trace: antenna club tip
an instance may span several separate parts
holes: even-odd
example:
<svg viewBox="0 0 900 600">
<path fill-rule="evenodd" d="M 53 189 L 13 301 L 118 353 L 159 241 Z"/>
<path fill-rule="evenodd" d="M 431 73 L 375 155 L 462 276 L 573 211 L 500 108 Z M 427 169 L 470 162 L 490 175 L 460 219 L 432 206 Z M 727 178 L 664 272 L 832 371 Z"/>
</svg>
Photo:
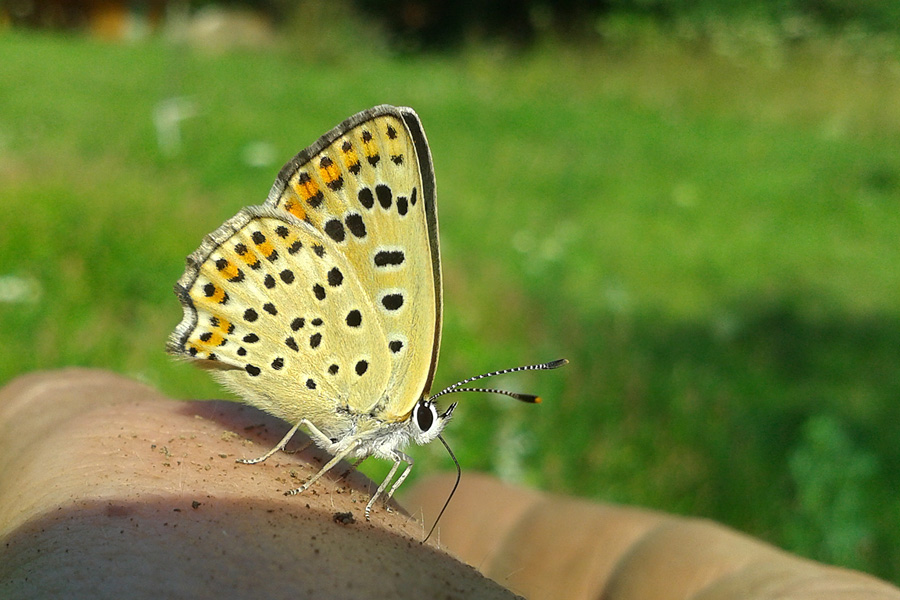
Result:
<svg viewBox="0 0 900 600">
<path fill-rule="evenodd" d="M 543 399 L 539 396 L 535 396 L 533 402 L 533 403 L 538 404 L 542 403 Z"/>
<path fill-rule="evenodd" d="M 569 360 L 565 358 L 563 358 L 551 362 L 547 365 L 551 368 L 556 368 L 564 366 L 568 364 L 569 364 Z"/>
</svg>

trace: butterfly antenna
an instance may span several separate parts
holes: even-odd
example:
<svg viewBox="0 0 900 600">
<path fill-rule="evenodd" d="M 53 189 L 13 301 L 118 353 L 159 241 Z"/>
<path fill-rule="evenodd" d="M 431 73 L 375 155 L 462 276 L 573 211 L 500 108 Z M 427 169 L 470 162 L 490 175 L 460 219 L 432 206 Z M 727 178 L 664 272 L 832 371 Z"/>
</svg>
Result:
<svg viewBox="0 0 900 600">
<path fill-rule="evenodd" d="M 554 361 L 499 370 L 468 378 L 454 384 L 431 396 L 428 400 L 433 400 L 442 395 L 457 392 L 474 392 L 495 393 L 509 396 L 524 402 L 537 403 L 541 401 L 540 397 L 533 395 L 492 388 L 477 388 L 459 387 L 469 383 L 481 379 L 498 375 L 523 371 L 556 369 L 567 364 L 568 359 L 560 359 Z M 461 477 L 461 467 L 450 447 L 441 435 L 436 436 L 447 450 L 457 469 L 457 478 L 451 492 L 438 515 L 427 536 L 422 542 L 424 544 L 431 536 L 449 504 L 458 487 Z"/>
<path fill-rule="evenodd" d="M 529 394 L 525 394 L 490 388 L 464 388 L 460 386 L 480 379 L 510 373 L 533 370 L 546 370 L 555 369 L 568 364 L 568 359 L 560 359 L 554 361 L 505 369 L 474 376 L 458 382 L 431 396 L 429 400 L 434 400 L 442 395 L 457 392 L 482 392 L 503 394 L 524 402 L 535 403 L 539 403 L 541 400 L 539 396 Z"/>
<path fill-rule="evenodd" d="M 461 468 L 459 463 L 451 449 L 447 443 L 441 435 L 437 435 L 438 438 L 447 450 L 457 469 L 457 476 L 456 481 L 449 495 L 428 534 L 425 539 L 421 542 L 422 544 L 426 543 L 433 533 L 437 525 L 449 504 L 459 485 L 461 477 Z"/>
</svg>

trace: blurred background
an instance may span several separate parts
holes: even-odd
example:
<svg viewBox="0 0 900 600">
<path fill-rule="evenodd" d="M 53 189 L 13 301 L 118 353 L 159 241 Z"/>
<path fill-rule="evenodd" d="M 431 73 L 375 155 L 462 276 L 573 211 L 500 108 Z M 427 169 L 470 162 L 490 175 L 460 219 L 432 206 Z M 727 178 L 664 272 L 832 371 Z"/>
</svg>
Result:
<svg viewBox="0 0 900 600">
<path fill-rule="evenodd" d="M 572 363 L 560 371 L 510 376 L 494 384 L 545 396 L 541 406 L 522 405 L 504 397 L 465 396 L 446 435 L 465 471 L 488 470 L 508 481 L 566 494 L 711 518 L 811 558 L 861 569 L 900 583 L 900 3 L 875 0 L 565 0 L 402 0 L 219 2 L 8 0 L 0 6 L 0 384 L 29 371 L 77 365 L 113 369 L 183 398 L 227 397 L 204 372 L 166 357 L 163 342 L 182 314 L 171 288 L 200 239 L 243 206 L 262 203 L 281 165 L 345 117 L 379 103 L 413 106 L 423 121 L 436 163 L 445 285 L 444 339 L 436 388 L 487 370 L 565 357 Z M 453 467 L 441 447 L 416 448 L 414 476 Z M 389 466 L 370 459 L 363 470 L 379 478 Z"/>
</svg>

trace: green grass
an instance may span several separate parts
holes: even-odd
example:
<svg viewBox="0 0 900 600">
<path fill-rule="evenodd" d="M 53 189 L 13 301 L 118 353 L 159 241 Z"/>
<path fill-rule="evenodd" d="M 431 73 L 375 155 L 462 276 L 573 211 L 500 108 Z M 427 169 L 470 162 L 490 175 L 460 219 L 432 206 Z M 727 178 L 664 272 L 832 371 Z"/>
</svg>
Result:
<svg viewBox="0 0 900 600">
<path fill-rule="evenodd" d="M 491 397 L 465 397 L 447 434 L 465 470 L 483 469 L 548 490 L 714 518 L 805 555 L 860 568 L 900 582 L 900 245 L 900 70 L 895 52 L 874 52 L 867 41 L 837 38 L 773 45 L 734 35 L 728 44 L 662 34 L 629 36 L 603 49 L 548 47 L 515 56 L 494 47 L 471 47 L 450 57 L 340 56 L 310 62 L 292 53 L 204 55 L 156 43 L 120 47 L 79 39 L 6 33 L 1 40 L 0 100 L 0 382 L 33 370 L 75 365 L 104 367 L 135 376 L 179 397 L 222 397 L 205 373 L 166 358 L 163 343 L 181 314 L 170 288 L 201 238 L 244 205 L 262 203 L 280 164 L 349 114 L 382 102 L 415 106 L 430 137 L 438 178 L 446 310 L 438 387 L 486 370 L 567 356 L 573 364 L 559 372 L 510 376 L 496 384 L 545 396 L 538 408 Z M 160 101 L 177 96 L 191 100 L 197 115 L 182 122 L 183 151 L 169 158 L 158 149 L 152 113 Z M 418 474 L 450 466 L 441 448 L 414 449 Z M 268 142 L 278 158 L 269 166 L 252 167 L 242 158 L 250 143 Z"/>
</svg>

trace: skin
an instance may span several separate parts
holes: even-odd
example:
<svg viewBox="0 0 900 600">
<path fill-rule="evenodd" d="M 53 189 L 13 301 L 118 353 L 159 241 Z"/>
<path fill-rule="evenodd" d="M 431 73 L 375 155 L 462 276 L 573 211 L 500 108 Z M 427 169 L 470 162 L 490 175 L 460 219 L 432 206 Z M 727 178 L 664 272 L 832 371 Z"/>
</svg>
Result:
<svg viewBox="0 0 900 600">
<path fill-rule="evenodd" d="M 289 425 L 239 403 L 210 401 L 176 402 L 137 382 L 105 372 L 75 369 L 20 377 L 0 392 L 0 598 L 204 598 L 257 597 L 261 598 L 428 597 L 431 590 L 446 589 L 449 597 L 512 598 L 509 592 L 443 552 L 421 544 L 423 527 L 394 504 L 392 513 L 377 504 L 368 523 L 362 512 L 375 486 L 363 476 L 340 465 L 300 496 L 284 497 L 283 492 L 300 484 L 328 459 L 315 447 L 293 454 L 279 453 L 258 465 L 235 464 L 237 458 L 258 457 L 277 443 Z M 306 437 L 301 434 L 287 449 L 296 449 Z"/>
<path fill-rule="evenodd" d="M 291 454 L 279 453 L 260 465 L 236 465 L 235 459 L 259 456 L 279 441 L 289 426 L 241 404 L 215 401 L 176 402 L 135 381 L 101 371 L 75 369 L 23 376 L 0 389 L 0 597 L 134 598 L 325 597 L 426 597 L 497 598 L 514 597 L 508 591 L 439 549 L 436 542 L 514 591 L 532 598 L 754 598 L 759 597 L 900 599 L 900 590 L 867 576 L 806 561 L 706 521 L 681 519 L 631 508 L 600 505 L 510 487 L 468 472 L 434 539 L 423 546 L 424 526 L 395 505 L 390 513 L 378 503 L 368 523 L 362 513 L 374 485 L 358 473 L 338 467 L 298 497 L 281 495 L 315 473 L 328 456 L 314 448 Z M 420 485 L 406 503 L 412 514 L 436 516 L 453 482 L 437 478 Z"/>
</svg>

